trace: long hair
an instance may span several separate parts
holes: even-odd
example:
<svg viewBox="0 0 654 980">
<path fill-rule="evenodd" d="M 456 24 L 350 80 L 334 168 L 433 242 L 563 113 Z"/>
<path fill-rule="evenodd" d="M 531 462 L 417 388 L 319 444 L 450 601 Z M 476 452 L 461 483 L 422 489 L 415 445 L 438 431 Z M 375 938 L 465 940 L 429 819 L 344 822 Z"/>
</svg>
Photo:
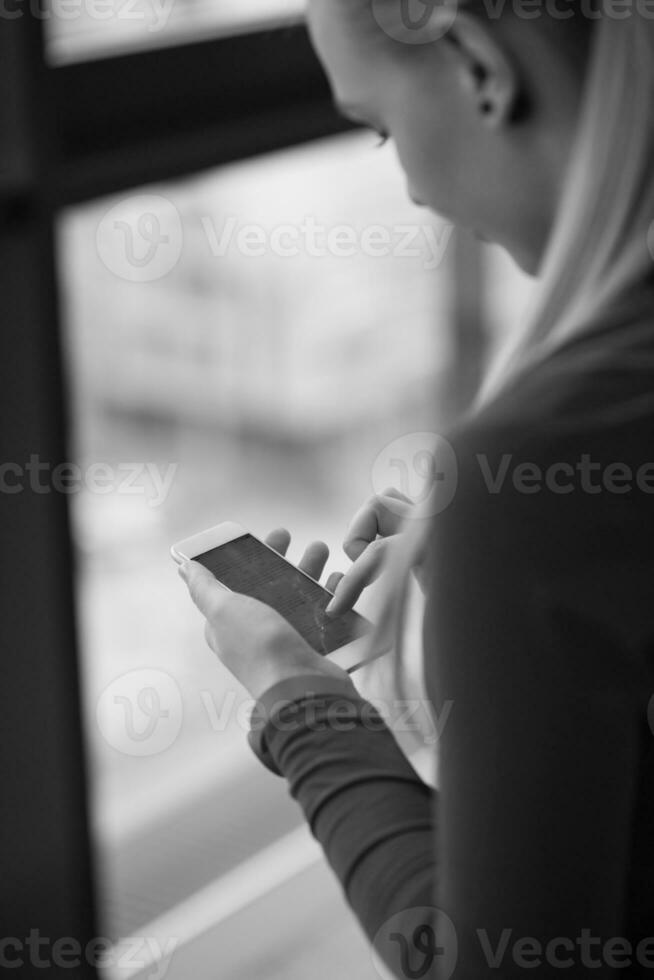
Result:
<svg viewBox="0 0 654 980">
<path fill-rule="evenodd" d="M 489 372 L 474 406 L 479 410 L 516 377 L 546 358 L 568 340 L 598 331 L 607 313 L 619 302 L 627 301 L 631 292 L 652 273 L 654 259 L 650 229 L 654 221 L 654 22 L 632 13 L 627 19 L 617 21 L 605 17 L 596 27 L 576 144 L 555 227 L 544 262 L 539 300 L 524 332 L 518 335 Z"/>
<path fill-rule="evenodd" d="M 563 345 L 578 337 L 596 335 L 598 345 L 615 344 L 616 354 L 625 338 L 601 329 L 610 310 L 618 305 L 625 311 L 625 331 L 650 331 L 654 325 L 643 324 L 642 317 L 628 317 L 629 302 L 638 303 L 638 286 L 652 276 L 654 257 L 654 21 L 638 16 L 634 10 L 622 21 L 603 14 L 594 26 L 578 127 L 563 194 L 542 269 L 542 284 L 532 316 L 490 370 L 468 415 L 474 416 L 500 396 L 518 378 L 546 361 Z M 424 553 L 432 522 L 418 513 L 405 524 L 401 545 L 388 570 L 388 592 L 375 643 L 395 639 L 395 689 L 406 691 L 406 665 L 402 653 L 411 570 Z"/>
</svg>

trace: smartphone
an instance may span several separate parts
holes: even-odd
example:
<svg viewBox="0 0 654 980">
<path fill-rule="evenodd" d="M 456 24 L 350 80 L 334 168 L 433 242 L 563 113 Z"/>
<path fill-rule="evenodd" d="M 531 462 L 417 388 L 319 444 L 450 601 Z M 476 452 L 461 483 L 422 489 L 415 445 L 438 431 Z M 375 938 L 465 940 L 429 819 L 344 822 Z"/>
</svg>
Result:
<svg viewBox="0 0 654 980">
<path fill-rule="evenodd" d="M 333 594 L 277 552 L 236 523 L 226 522 L 199 533 L 171 547 L 172 558 L 179 563 L 191 559 L 204 565 L 225 589 L 250 596 L 272 607 L 292 625 L 316 652 L 327 657 L 346 671 L 351 672 L 374 659 L 369 642 L 372 626 L 366 619 L 353 610 L 335 617 L 326 616 L 325 610 Z"/>
</svg>

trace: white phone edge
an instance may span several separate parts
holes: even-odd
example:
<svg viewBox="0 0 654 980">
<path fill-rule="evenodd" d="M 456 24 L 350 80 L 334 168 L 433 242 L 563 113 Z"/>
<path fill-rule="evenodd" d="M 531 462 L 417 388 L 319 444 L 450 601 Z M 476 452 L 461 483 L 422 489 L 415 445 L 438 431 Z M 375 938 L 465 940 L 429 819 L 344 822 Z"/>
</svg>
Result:
<svg viewBox="0 0 654 980">
<path fill-rule="evenodd" d="M 181 564 L 239 537 L 249 534 L 265 547 L 272 548 L 246 528 L 234 522 L 224 522 L 194 535 L 172 546 L 170 552 L 173 559 L 177 564 Z M 350 673 L 370 663 L 388 651 L 383 650 L 371 657 L 367 635 L 326 655 L 326 659 Z M 227 586 L 219 582 L 222 588 L 230 591 Z M 315 582 L 310 576 L 303 572 L 306 577 Z M 321 583 L 316 583 L 322 587 Z"/>
</svg>

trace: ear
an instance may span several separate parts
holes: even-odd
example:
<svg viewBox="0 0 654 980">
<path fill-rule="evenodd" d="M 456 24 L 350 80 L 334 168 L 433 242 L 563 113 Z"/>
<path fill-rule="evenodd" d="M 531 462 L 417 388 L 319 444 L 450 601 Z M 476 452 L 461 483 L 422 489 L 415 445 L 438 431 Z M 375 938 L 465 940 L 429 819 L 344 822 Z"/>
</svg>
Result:
<svg viewBox="0 0 654 980">
<path fill-rule="evenodd" d="M 474 101 L 474 107 L 488 126 L 496 127 L 516 121 L 523 103 L 524 94 L 518 66 L 499 31 L 492 31 L 481 21 L 467 12 L 459 11 L 455 23 L 446 36 L 460 60 L 462 83 Z"/>
</svg>

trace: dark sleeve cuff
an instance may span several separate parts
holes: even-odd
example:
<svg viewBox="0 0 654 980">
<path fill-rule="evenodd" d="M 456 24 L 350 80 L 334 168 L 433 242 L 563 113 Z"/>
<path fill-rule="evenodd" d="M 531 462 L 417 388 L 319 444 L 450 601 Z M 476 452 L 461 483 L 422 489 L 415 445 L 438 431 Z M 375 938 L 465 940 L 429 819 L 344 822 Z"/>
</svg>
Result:
<svg viewBox="0 0 654 980">
<path fill-rule="evenodd" d="M 350 678 L 331 678 L 321 674 L 310 674 L 286 679 L 272 686 L 259 698 L 252 712 L 248 741 L 254 753 L 265 766 L 276 775 L 281 775 L 269 752 L 266 740 L 266 732 L 269 726 L 280 722 L 280 714 L 284 713 L 284 726 L 301 725 L 302 706 L 309 702 L 329 697 L 359 701 L 361 698 Z"/>
</svg>

